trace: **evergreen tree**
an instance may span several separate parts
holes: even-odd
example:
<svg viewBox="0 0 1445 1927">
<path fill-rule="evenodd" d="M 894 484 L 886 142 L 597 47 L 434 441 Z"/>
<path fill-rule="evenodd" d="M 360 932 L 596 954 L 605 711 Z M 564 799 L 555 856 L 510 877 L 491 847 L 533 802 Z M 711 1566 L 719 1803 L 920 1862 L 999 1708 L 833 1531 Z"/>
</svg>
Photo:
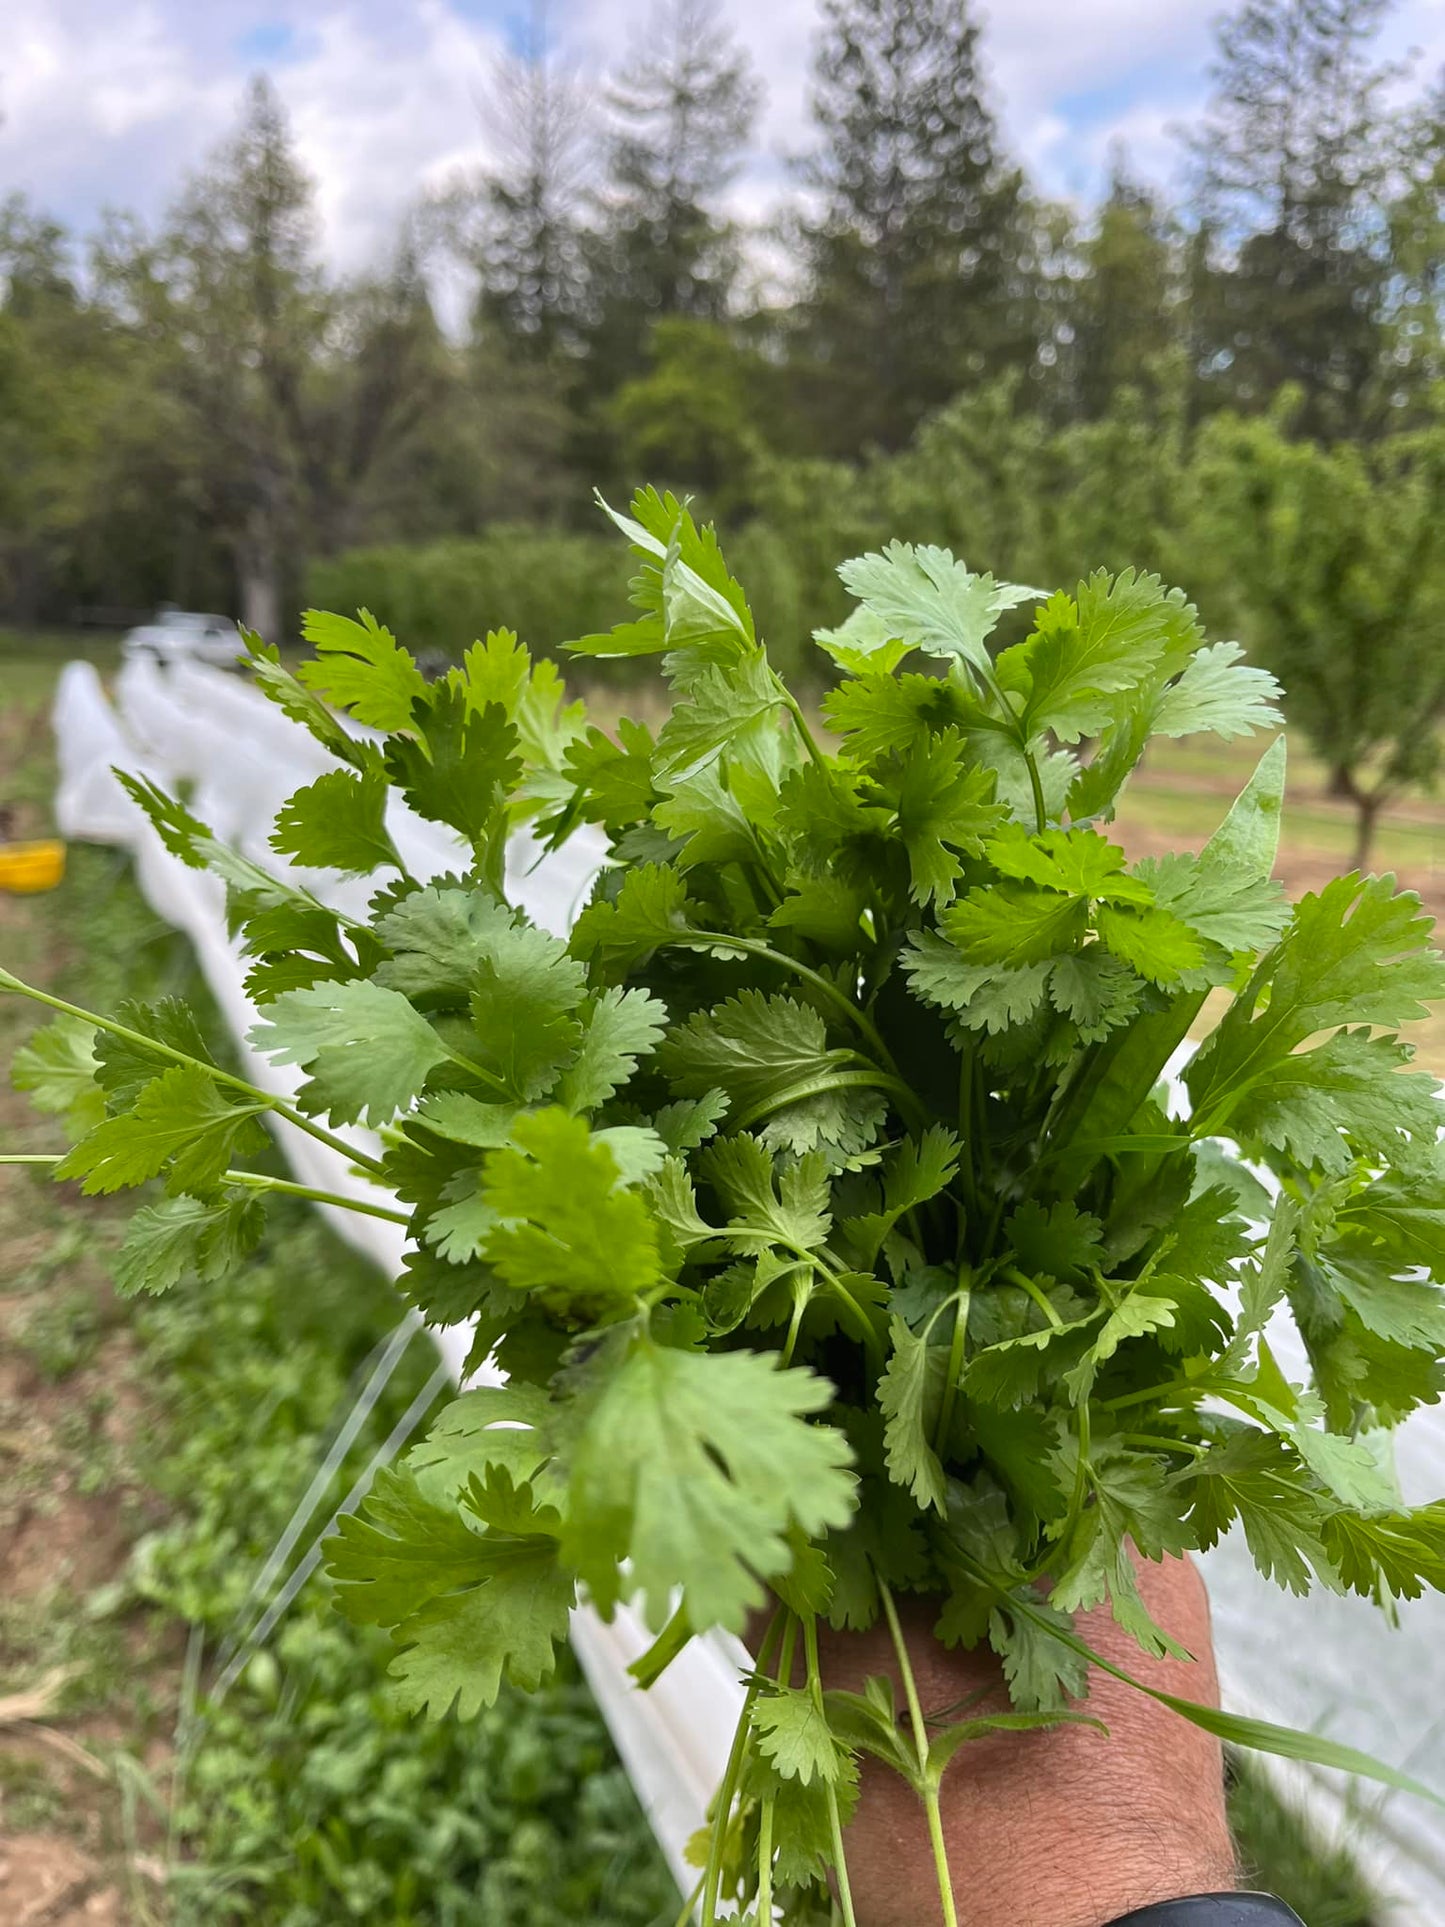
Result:
<svg viewBox="0 0 1445 1927">
<path fill-rule="evenodd" d="M 1207 238 L 1193 292 L 1205 386 L 1220 399 L 1244 407 L 1262 406 L 1285 382 L 1297 383 L 1305 397 L 1301 428 L 1322 435 L 1357 434 L 1365 424 L 1385 348 L 1383 311 L 1392 277 L 1389 202 L 1398 188 L 1403 145 L 1385 93 L 1398 71 L 1372 59 L 1371 44 L 1393 0 L 1248 0 L 1220 25 L 1212 105 L 1194 140 Z"/>
<path fill-rule="evenodd" d="M 447 244 L 478 277 L 477 323 L 481 332 L 526 359 L 545 362 L 576 346 L 584 289 L 582 205 L 591 158 L 590 101 L 577 75 L 563 63 L 549 42 L 544 0 L 533 0 L 525 47 L 498 60 L 484 104 L 485 127 L 498 159 L 476 178 L 459 182 L 444 197 L 437 212 Z"/>
<path fill-rule="evenodd" d="M 1151 191 L 1129 178 L 1121 156 L 1115 159 L 1108 192 L 1090 232 L 1077 251 L 1078 275 L 1067 283 L 1067 349 L 1061 357 L 1068 371 L 1067 400 L 1071 412 L 1090 422 L 1108 414 L 1121 388 L 1134 387 L 1154 396 L 1168 376 L 1170 358 L 1180 339 L 1180 290 L 1176 238 L 1169 220 Z"/>
<path fill-rule="evenodd" d="M 650 324 L 660 318 L 718 319 L 726 313 L 739 264 L 733 229 L 717 210 L 719 197 L 735 176 L 759 106 L 760 88 L 713 0 L 660 0 L 640 43 L 607 92 L 611 123 L 606 140 L 606 176 L 591 253 L 592 349 L 596 385 L 607 391 L 643 364 Z"/>
<path fill-rule="evenodd" d="M 823 28 L 815 63 L 813 111 L 822 139 L 804 174 L 820 205 L 820 216 L 804 233 L 812 286 L 800 321 L 806 352 L 821 368 L 824 408 L 840 435 L 839 453 L 870 439 L 891 447 L 903 442 L 924 414 L 981 377 L 1031 361 L 1034 352 L 1036 247 L 1022 175 L 1002 157 L 994 118 L 984 97 L 979 61 L 979 30 L 964 0 L 823 0 Z"/>
<path fill-rule="evenodd" d="M 193 425 L 193 446 L 212 521 L 225 532 L 235 558 L 242 619 L 270 638 L 280 633 L 286 596 L 299 582 L 302 510 L 300 464 L 308 443 L 303 397 L 309 365 L 327 328 L 326 302 L 318 264 L 314 184 L 298 162 L 285 112 L 269 80 L 260 75 L 250 83 L 237 130 L 184 192 L 146 268 L 146 293 L 157 306 L 149 319 L 163 329 L 171 351 L 167 372 Z"/>
</svg>

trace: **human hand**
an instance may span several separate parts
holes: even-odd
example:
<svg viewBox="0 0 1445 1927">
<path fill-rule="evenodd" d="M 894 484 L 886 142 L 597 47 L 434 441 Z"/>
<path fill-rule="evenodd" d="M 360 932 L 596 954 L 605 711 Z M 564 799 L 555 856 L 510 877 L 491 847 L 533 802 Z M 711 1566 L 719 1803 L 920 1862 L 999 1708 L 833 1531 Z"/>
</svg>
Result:
<svg viewBox="0 0 1445 1927">
<path fill-rule="evenodd" d="M 959 1920 L 968 1927 L 1101 1927 L 1133 1909 L 1183 1896 L 1228 1890 L 1235 1885 L 1235 1864 L 1225 1811 L 1220 1743 L 1151 1698 L 1095 1669 L 1086 1710 L 1109 1726 L 1108 1736 L 1081 1724 L 986 1736 L 961 1748 L 943 1781 L 940 1809 Z M 943 1919 L 924 1811 L 912 1789 L 882 1764 L 862 1761 L 860 1805 L 843 1839 L 858 1927 L 923 1927 Z M 1154 1688 L 1214 1705 L 1219 1700 L 1205 1587 L 1192 1561 L 1136 1562 L 1141 1596 L 1154 1619 L 1195 1658 L 1150 1660 L 1104 1607 L 1078 1617 L 1078 1631 L 1093 1648 Z M 989 1651 L 947 1652 L 932 1635 L 937 1609 L 924 1600 L 899 1598 L 900 1616 L 925 1714 L 983 1695 L 978 1711 L 1007 1710 L 1008 1700 L 999 1662 Z M 904 1699 L 888 1630 L 882 1622 L 865 1634 L 822 1632 L 820 1655 L 824 1685 L 859 1691 L 869 1675 L 890 1675 L 899 1705 Z"/>
</svg>

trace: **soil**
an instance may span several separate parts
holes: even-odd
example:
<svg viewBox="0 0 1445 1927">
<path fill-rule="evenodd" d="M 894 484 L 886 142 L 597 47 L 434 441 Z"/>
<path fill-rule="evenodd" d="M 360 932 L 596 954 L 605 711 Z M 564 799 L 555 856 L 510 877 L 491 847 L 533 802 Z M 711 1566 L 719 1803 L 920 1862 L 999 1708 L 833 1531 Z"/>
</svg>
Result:
<svg viewBox="0 0 1445 1927">
<path fill-rule="evenodd" d="M 56 1642 L 85 1619 L 84 1602 L 123 1578 L 137 1534 L 156 1522 L 160 1512 L 134 1471 L 134 1450 L 148 1419 L 133 1339 L 109 1282 L 102 1256 L 115 1239 L 113 1212 L 106 1202 L 51 1192 L 26 1171 L 0 1168 L 0 1244 L 5 1260 L 0 1297 L 0 1922 L 5 1927 L 140 1927 L 160 1919 L 151 1822 L 144 1811 L 127 1823 L 120 1783 L 109 1762 L 133 1732 L 125 1703 L 141 1693 L 164 1708 L 174 1702 L 179 1655 L 161 1650 L 143 1623 L 106 1622 L 112 1650 L 101 1673 L 88 1655 L 56 1667 Z M 55 1140 L 21 1097 L 0 1077 L 0 1148 L 38 1148 Z M 0 953 L 12 957 L 34 950 L 36 909 L 26 901 L 0 896 Z M 7 1061 L 21 1030 L 12 1008 L 1 1013 L 0 1060 Z M 46 956 L 47 975 L 61 959 Z"/>
</svg>

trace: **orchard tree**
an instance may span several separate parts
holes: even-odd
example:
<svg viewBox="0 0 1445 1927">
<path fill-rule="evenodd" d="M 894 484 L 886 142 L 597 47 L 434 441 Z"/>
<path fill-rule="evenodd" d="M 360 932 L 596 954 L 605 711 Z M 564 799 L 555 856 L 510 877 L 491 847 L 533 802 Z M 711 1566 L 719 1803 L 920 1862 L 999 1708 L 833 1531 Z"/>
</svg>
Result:
<svg viewBox="0 0 1445 1927">
<path fill-rule="evenodd" d="M 1193 293 L 1199 324 L 1198 352 L 1206 386 L 1234 406 L 1261 407 L 1287 382 L 1299 386 L 1306 431 L 1330 437 L 1354 435 L 1365 427 L 1387 345 L 1384 312 L 1397 268 L 1392 257 L 1390 205 L 1402 189 L 1410 120 L 1391 111 L 1388 90 L 1400 71 L 1372 57 L 1372 44 L 1394 0 L 1246 0 L 1220 24 L 1213 99 L 1192 143 L 1198 165 L 1199 207 L 1208 239 Z"/>
<path fill-rule="evenodd" d="M 1004 156 L 981 76 L 978 26 L 965 0 L 824 0 L 822 32 L 816 55 L 812 107 L 821 139 L 804 172 L 819 211 L 803 233 L 810 285 L 799 320 L 803 347 L 825 379 L 826 410 L 844 439 L 843 453 L 866 442 L 900 446 L 926 413 L 990 373 L 1033 360 L 1036 227 L 1020 172 Z"/>
<path fill-rule="evenodd" d="M 1331 790 L 1354 803 L 1357 827 L 1355 863 L 1368 867 L 1379 816 L 1404 791 L 1433 783 L 1441 764 L 1441 730 L 1445 723 L 1445 549 L 1438 536 L 1445 509 L 1445 420 L 1368 445 L 1322 444 L 1296 438 L 1286 399 L 1268 418 L 1219 417 L 1202 433 L 1196 468 L 1199 549 L 1219 567 L 1221 597 L 1231 597 L 1251 656 L 1274 673 L 1284 687 L 1287 711 L 1330 772 Z"/>
</svg>

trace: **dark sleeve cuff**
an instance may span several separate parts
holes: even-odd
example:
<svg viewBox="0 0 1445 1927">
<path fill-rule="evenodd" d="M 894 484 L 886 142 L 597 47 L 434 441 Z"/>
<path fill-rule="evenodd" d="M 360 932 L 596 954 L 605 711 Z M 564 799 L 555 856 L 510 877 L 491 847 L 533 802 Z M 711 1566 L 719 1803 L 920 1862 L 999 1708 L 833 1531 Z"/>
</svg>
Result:
<svg viewBox="0 0 1445 1927">
<path fill-rule="evenodd" d="M 1244 1893 L 1221 1893 L 1179 1899 L 1146 1907 L 1119 1918 L 1108 1927 L 1304 1927 L 1295 1912 L 1278 1899 L 1264 1894 Z"/>
</svg>

